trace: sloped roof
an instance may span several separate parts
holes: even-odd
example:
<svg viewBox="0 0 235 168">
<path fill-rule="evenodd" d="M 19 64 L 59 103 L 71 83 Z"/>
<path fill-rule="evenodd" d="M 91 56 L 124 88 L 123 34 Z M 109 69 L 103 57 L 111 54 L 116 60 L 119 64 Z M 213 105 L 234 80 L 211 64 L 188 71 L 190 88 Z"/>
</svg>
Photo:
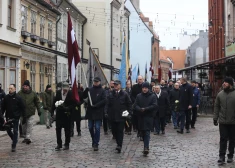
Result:
<svg viewBox="0 0 235 168">
<path fill-rule="evenodd" d="M 170 62 L 165 55 L 163 51 L 163 50 L 158 51 L 160 52 L 159 55 L 160 53 L 159 57 L 159 61 L 160 60 L 166 61 L 170 63 Z"/>
<path fill-rule="evenodd" d="M 185 68 L 186 50 L 160 50 L 160 59 L 161 57 L 161 52 L 164 58 L 165 59 L 170 58 L 172 60 L 173 64 L 173 68 L 174 70 L 181 69 Z"/>
</svg>

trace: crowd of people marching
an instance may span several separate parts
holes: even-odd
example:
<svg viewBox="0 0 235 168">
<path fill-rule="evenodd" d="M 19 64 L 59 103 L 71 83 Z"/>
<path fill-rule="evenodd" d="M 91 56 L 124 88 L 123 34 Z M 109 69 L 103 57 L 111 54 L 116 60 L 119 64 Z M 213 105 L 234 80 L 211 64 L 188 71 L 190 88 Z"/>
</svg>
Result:
<svg viewBox="0 0 235 168">
<path fill-rule="evenodd" d="M 42 105 L 41 107 L 38 95 L 31 89 L 29 80 L 25 81 L 20 91 L 16 94 L 16 88 L 14 83 L 9 86 L 9 94 L 6 95 L 1 88 L 0 95 L 1 110 L 0 117 L 1 129 L 5 129 L 12 140 L 12 152 L 16 152 L 16 146 L 18 139 L 18 127 L 20 130 L 20 137 L 24 138 L 23 143 L 29 144 L 33 141 L 31 137 L 35 112 L 37 108 L 39 117 L 41 115 L 41 108 L 44 108 L 46 128 L 49 129 L 55 119 L 57 144 L 55 150 L 69 150 L 70 138 L 74 136 L 74 123 L 76 122 L 77 135 L 81 137 L 81 106 L 83 103 L 86 111 L 85 119 L 88 119 L 88 126 L 92 141 L 91 145 L 95 152 L 99 150 L 100 130 L 102 124 L 106 136 L 110 128 L 113 137 L 116 141 L 117 146 L 115 150 L 120 153 L 122 149 L 124 134 L 129 135 L 136 133 L 138 138 L 144 143 L 143 154 L 146 155 L 149 153 L 149 144 L 151 131 L 154 135 L 165 134 L 165 128 L 168 123 L 172 123 L 173 127 L 179 134 L 190 133 L 190 129 L 195 129 L 195 125 L 197 118 L 197 112 L 200 105 L 201 90 L 198 83 L 195 81 L 188 82 L 184 77 L 175 82 L 171 81 L 166 82 L 162 80 L 156 85 L 155 81 L 145 82 L 142 76 L 138 76 L 137 83 L 132 86 L 130 81 L 126 81 L 126 88 L 122 89 L 120 80 L 111 81 L 108 88 L 105 85 L 101 87 L 101 80 L 98 76 L 94 78 L 92 87 L 84 89 L 80 83 L 78 83 L 78 94 L 81 101 L 75 102 L 72 98 L 72 92 L 68 83 L 64 82 L 54 94 L 50 85 L 47 85 L 42 97 Z M 223 85 L 223 89 L 218 95 L 215 102 L 215 106 L 214 125 L 218 125 L 218 118 L 220 125 L 220 158 L 218 162 L 224 162 L 228 139 L 230 143 L 229 148 L 228 162 L 231 162 L 234 151 L 235 138 L 230 131 L 235 131 L 233 123 L 235 125 L 234 103 L 229 104 L 224 102 L 224 99 L 228 100 L 226 96 L 231 92 L 235 94 L 233 87 L 233 78 L 225 78 Z M 65 141 L 64 146 L 62 141 L 61 134 L 62 128 L 64 128 L 65 136 Z M 224 118 L 224 114 L 229 115 L 230 119 Z M 235 96 L 229 98 L 234 100 Z M 58 105 L 59 101 L 64 101 Z"/>
</svg>

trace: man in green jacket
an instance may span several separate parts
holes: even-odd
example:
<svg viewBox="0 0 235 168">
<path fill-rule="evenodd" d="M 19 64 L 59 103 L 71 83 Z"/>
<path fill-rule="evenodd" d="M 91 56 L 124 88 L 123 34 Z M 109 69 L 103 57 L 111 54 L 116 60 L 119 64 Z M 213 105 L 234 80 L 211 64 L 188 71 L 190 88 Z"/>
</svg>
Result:
<svg viewBox="0 0 235 168">
<path fill-rule="evenodd" d="M 27 80 L 26 80 L 23 85 L 22 90 L 19 91 L 18 94 L 23 100 L 25 107 L 25 112 L 23 117 L 22 115 L 22 132 L 24 136 L 25 134 L 25 140 L 24 138 L 23 143 L 30 144 L 31 142 L 31 137 L 34 120 L 34 118 L 36 107 L 37 109 L 39 117 L 41 115 L 40 108 L 40 101 L 36 93 L 37 92 L 32 91 L 31 87 L 30 86 L 30 82 Z"/>
<path fill-rule="evenodd" d="M 225 156 L 227 148 L 227 141 L 229 141 L 229 145 L 228 150 L 229 152 L 227 162 L 229 163 L 233 162 L 234 149 L 235 145 L 235 102 L 235 91 L 233 87 L 234 83 L 232 78 L 228 77 L 229 78 L 225 78 L 223 85 L 223 90 L 219 92 L 216 98 L 214 111 L 214 115 L 213 119 L 214 121 L 214 125 L 217 126 L 218 124 L 218 119 L 219 121 L 220 142 L 219 157 L 218 163 L 224 163 L 225 161 Z"/>
<path fill-rule="evenodd" d="M 51 115 L 52 103 L 53 105 L 54 92 L 52 90 L 51 85 L 48 84 L 46 87 L 46 89 L 44 93 L 43 94 L 42 101 L 44 112 L 44 117 L 47 129 L 49 129 L 51 125 L 49 122 L 49 118 Z"/>
</svg>

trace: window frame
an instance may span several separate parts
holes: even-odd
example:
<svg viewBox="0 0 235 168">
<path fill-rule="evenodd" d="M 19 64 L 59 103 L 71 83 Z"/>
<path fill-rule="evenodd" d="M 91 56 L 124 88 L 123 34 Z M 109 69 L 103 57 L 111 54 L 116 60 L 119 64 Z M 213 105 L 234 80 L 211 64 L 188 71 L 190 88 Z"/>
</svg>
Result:
<svg viewBox="0 0 235 168">
<path fill-rule="evenodd" d="M 53 36 L 52 33 L 53 35 L 53 22 L 50 20 L 48 20 L 48 40 L 51 41 L 52 41 L 53 37 L 52 39 Z"/>
<path fill-rule="evenodd" d="M 30 32 L 35 35 L 36 35 L 36 30 L 37 16 L 37 12 L 36 12 L 32 10 L 31 11 L 31 21 L 30 19 L 31 31 Z M 35 18 L 34 15 L 33 14 L 35 14 Z"/>
<path fill-rule="evenodd" d="M 21 14 L 21 18 L 23 18 L 21 22 L 22 26 L 21 24 L 21 31 L 27 31 L 27 18 L 28 8 L 26 6 L 22 5 L 21 4 L 21 9 L 23 8 L 25 10 L 21 10 Z"/>
<path fill-rule="evenodd" d="M 7 10 L 8 14 L 7 13 L 8 17 L 7 21 L 8 21 L 7 25 L 10 27 L 12 27 L 12 5 L 13 7 L 12 3 L 13 4 L 12 0 L 8 0 L 8 12 Z"/>
<path fill-rule="evenodd" d="M 40 37 L 43 38 L 45 37 L 45 17 L 41 15 L 40 16 Z"/>
</svg>

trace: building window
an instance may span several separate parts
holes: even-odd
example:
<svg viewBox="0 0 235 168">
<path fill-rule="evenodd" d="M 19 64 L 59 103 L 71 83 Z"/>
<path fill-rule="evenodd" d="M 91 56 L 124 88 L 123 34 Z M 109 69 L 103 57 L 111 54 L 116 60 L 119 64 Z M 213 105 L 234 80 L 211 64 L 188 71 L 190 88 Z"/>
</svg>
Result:
<svg viewBox="0 0 235 168">
<path fill-rule="evenodd" d="M 11 27 L 12 27 L 12 0 L 8 0 L 8 26 Z"/>
<path fill-rule="evenodd" d="M 58 38 L 62 39 L 62 19 L 60 19 L 58 26 L 58 30 L 57 35 L 58 33 Z"/>
<path fill-rule="evenodd" d="M 58 63 L 57 68 L 57 82 L 61 82 L 61 63 Z"/>
<path fill-rule="evenodd" d="M 31 33 L 35 35 L 36 35 L 36 12 L 31 10 Z"/>
<path fill-rule="evenodd" d="M 40 63 L 40 92 L 43 92 L 44 90 L 44 64 Z"/>
<path fill-rule="evenodd" d="M 34 62 L 30 62 L 30 77 L 31 87 L 34 92 L 35 90 L 35 83 L 36 69 L 36 63 Z"/>
<path fill-rule="evenodd" d="M 22 25 L 21 30 L 23 31 L 27 31 L 27 7 L 23 6 L 21 8 L 21 15 Z"/>
<path fill-rule="evenodd" d="M 63 40 L 67 41 L 67 16 L 65 12 L 63 15 L 63 31 L 62 29 L 63 33 Z"/>
<path fill-rule="evenodd" d="M 77 37 L 78 46 L 81 48 L 82 48 L 81 39 L 82 39 L 81 34 L 81 26 L 79 22 L 78 24 Z"/>
<path fill-rule="evenodd" d="M 48 40 L 51 41 L 52 41 L 52 32 L 53 28 L 52 25 L 52 21 L 49 21 L 48 19 Z"/>
<path fill-rule="evenodd" d="M 40 37 L 43 38 L 44 38 L 45 26 L 45 17 L 41 16 L 40 17 Z"/>
<path fill-rule="evenodd" d="M 63 70 L 62 68 L 63 72 L 63 81 L 66 81 L 68 76 L 67 75 L 67 71 L 66 64 L 63 64 Z"/>
<path fill-rule="evenodd" d="M 4 83 L 5 79 L 5 57 L 2 57 L 1 55 L 0 60 L 0 83 L 2 84 L 2 88 L 5 88 L 5 81 Z"/>
</svg>

